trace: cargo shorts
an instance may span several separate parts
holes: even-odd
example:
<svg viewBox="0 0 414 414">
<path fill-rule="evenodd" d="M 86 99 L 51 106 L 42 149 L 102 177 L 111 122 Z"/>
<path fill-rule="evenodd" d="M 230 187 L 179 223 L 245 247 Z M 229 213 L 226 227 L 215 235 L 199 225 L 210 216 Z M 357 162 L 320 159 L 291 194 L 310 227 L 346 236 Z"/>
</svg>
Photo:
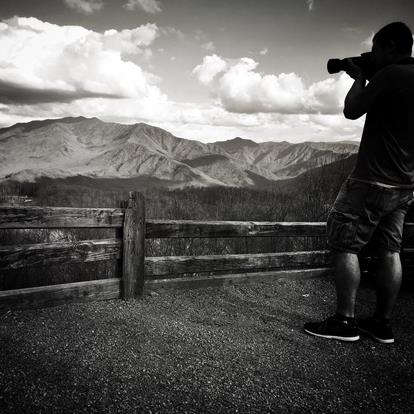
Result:
<svg viewBox="0 0 414 414">
<path fill-rule="evenodd" d="M 388 188 L 372 183 L 368 183 L 348 178 L 342 185 L 328 217 L 327 224 L 328 245 L 333 250 L 358 254 L 369 241 L 374 248 L 382 248 L 394 252 L 400 252 L 401 248 L 403 228 L 406 214 L 413 201 L 414 196 L 413 189 Z"/>
</svg>

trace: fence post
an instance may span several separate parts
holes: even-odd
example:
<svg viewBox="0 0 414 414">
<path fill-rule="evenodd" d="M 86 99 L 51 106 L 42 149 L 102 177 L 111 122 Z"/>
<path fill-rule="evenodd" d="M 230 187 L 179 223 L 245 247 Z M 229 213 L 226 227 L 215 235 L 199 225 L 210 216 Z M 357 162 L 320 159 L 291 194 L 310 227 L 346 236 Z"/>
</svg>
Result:
<svg viewBox="0 0 414 414">
<path fill-rule="evenodd" d="M 145 201 L 143 195 L 138 192 L 129 192 L 129 199 L 125 211 L 125 217 L 123 231 L 123 257 L 122 280 L 122 298 L 127 299 L 139 297 L 143 297 L 144 285 L 145 234 Z"/>
</svg>

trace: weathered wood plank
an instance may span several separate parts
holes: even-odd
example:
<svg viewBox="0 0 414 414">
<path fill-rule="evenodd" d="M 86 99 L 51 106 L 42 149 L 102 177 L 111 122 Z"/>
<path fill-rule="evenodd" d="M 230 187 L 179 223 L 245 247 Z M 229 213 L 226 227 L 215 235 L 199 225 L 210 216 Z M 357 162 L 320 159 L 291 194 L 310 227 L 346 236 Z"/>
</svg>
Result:
<svg viewBox="0 0 414 414">
<path fill-rule="evenodd" d="M 329 268 L 318 268 L 314 269 L 284 270 L 261 272 L 241 273 L 237 274 L 219 275 L 200 277 L 188 277 L 169 279 L 146 280 L 145 285 L 146 290 L 161 291 L 172 289 L 182 289 L 227 286 L 243 283 L 254 283 L 273 280 L 283 278 L 305 279 L 329 276 L 333 271 Z"/>
<path fill-rule="evenodd" d="M 326 234 L 326 222 L 267 222 L 245 221 L 204 221 L 182 220 L 153 220 L 146 220 L 145 233 L 147 238 L 213 237 L 278 236 L 322 236 Z M 103 227 L 118 228 L 123 226 L 125 209 L 121 208 L 81 208 L 59 207 L 17 206 L 0 206 L 0 229 L 45 228 L 60 228 Z M 406 223 L 404 233 L 407 238 L 414 238 L 414 223 Z"/>
<path fill-rule="evenodd" d="M 37 265 L 45 265 L 78 262 L 88 262 L 104 260 L 117 259 L 121 257 L 122 241 L 118 239 L 101 239 L 97 240 L 88 240 L 73 242 L 43 243 L 37 244 L 29 244 L 0 247 L 0 270 L 8 270 Z"/>
<path fill-rule="evenodd" d="M 127 209 L 125 211 L 125 218 L 123 232 L 123 261 L 122 284 L 122 297 L 125 299 L 135 298 L 143 295 L 144 285 L 144 273 L 145 237 L 145 205 L 143 195 L 137 192 L 130 192 Z"/>
<path fill-rule="evenodd" d="M 118 278 L 81 282 L 38 287 L 13 290 L 0 291 L 0 309 L 4 310 L 9 308 L 18 309 L 52 306 L 65 303 L 94 301 L 120 298 L 120 279 Z"/>
<path fill-rule="evenodd" d="M 326 233 L 326 223 L 322 222 L 309 223 L 305 222 L 266 222 L 244 221 L 203 221 L 181 220 L 149 220 L 146 221 L 146 238 L 171 238 L 194 237 L 229 237 L 262 236 L 324 236 Z"/>
<path fill-rule="evenodd" d="M 213 272 L 216 271 L 242 269 L 246 270 L 251 269 L 286 269 L 298 267 L 300 268 L 325 267 L 329 261 L 329 251 L 311 251 L 309 252 L 288 252 L 276 253 L 254 254 L 211 255 L 199 256 L 179 256 L 157 257 L 149 257 L 145 258 L 145 273 L 147 277 L 150 276 L 171 274 L 192 273 L 209 271 Z"/>
<path fill-rule="evenodd" d="M 124 209 L 116 208 L 80 208 L 58 207 L 40 207 L 34 206 L 30 207 L 6 206 L 0 206 L 0 229 L 46 228 L 80 228 L 84 227 L 89 228 L 101 227 L 106 228 L 113 228 L 122 227 L 124 219 Z"/>
</svg>

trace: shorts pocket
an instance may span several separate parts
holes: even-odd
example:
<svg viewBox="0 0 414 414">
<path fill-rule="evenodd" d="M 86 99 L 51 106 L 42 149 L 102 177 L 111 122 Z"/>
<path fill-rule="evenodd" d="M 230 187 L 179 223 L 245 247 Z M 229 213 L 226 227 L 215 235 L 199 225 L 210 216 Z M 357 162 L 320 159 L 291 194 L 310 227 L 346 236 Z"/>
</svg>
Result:
<svg viewBox="0 0 414 414">
<path fill-rule="evenodd" d="M 329 216 L 327 222 L 327 229 L 328 243 L 332 246 L 336 246 L 345 248 L 353 250 L 354 246 L 353 245 L 355 241 L 356 234 L 358 227 L 358 216 L 353 214 L 347 213 L 343 213 L 336 211 L 332 211 Z"/>
</svg>

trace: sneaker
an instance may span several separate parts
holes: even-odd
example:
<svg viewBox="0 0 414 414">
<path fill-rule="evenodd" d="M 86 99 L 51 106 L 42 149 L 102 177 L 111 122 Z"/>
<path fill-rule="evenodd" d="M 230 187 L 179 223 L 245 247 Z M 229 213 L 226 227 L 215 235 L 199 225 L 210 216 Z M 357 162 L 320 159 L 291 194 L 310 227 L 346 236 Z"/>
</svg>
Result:
<svg viewBox="0 0 414 414">
<path fill-rule="evenodd" d="M 365 319 L 357 319 L 357 325 L 361 333 L 363 333 L 371 337 L 377 341 L 385 344 L 394 343 L 394 338 L 392 330 L 389 322 L 385 322 L 372 317 Z"/>
<path fill-rule="evenodd" d="M 311 335 L 329 339 L 335 339 L 343 341 L 356 341 L 360 339 L 359 332 L 355 322 L 351 322 L 344 320 L 339 320 L 336 316 L 332 316 L 321 322 L 313 322 L 305 323 L 304 328 L 305 332 Z"/>
</svg>

